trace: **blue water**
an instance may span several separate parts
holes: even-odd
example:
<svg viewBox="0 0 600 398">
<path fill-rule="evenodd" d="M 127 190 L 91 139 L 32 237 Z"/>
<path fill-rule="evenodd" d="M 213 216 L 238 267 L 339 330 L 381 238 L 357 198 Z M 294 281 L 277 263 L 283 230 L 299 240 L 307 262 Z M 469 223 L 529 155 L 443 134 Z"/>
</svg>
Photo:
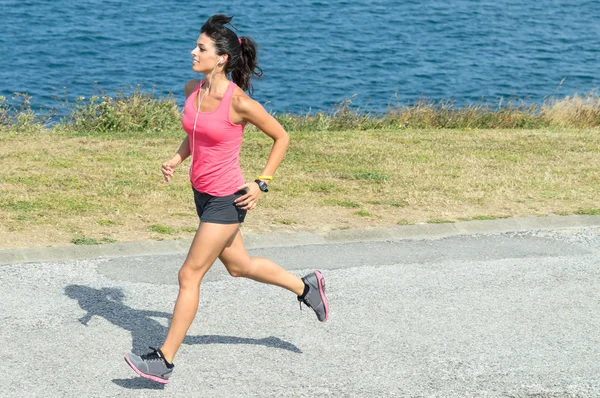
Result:
<svg viewBox="0 0 600 398">
<path fill-rule="evenodd" d="M 95 0 L 53 1 L 0 0 L 0 95 L 11 97 L 12 92 L 28 92 L 35 106 L 55 106 L 54 94 L 62 96 L 66 86 L 67 97 L 88 96 L 94 93 L 94 83 L 111 93 L 125 85 L 173 93 L 178 102 L 182 103 L 184 82 L 197 76 L 191 71 L 191 52 L 200 28 L 207 17 L 215 13 L 235 14 L 234 22 L 240 34 L 253 37 L 259 45 L 259 62 L 265 73 L 264 78 L 255 83 L 255 98 L 272 111 L 305 112 L 309 110 L 327 110 L 334 104 L 354 96 L 353 104 L 383 111 L 390 103 L 404 103 L 426 97 L 435 100 L 453 98 L 460 104 L 477 101 L 483 97 L 493 100 L 511 97 L 539 103 L 546 97 L 585 93 L 600 86 L 600 1 L 566 0 L 519 1 L 515 0 L 429 0 L 419 1 L 367 0 L 357 1 L 307 0 L 262 2 L 250 0 L 214 1 L 149 0 L 139 1 Z"/>
</svg>

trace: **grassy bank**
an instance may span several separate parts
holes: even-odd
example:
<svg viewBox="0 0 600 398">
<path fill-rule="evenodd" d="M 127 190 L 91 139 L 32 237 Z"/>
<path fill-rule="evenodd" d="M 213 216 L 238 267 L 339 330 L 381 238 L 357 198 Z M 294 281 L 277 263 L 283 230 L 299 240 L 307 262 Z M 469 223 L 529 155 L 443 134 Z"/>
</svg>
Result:
<svg viewBox="0 0 600 398">
<path fill-rule="evenodd" d="M 350 129 L 343 131 L 292 131 L 290 149 L 268 193 L 264 195 L 259 207 L 249 214 L 244 230 L 252 232 L 301 229 L 315 231 L 339 228 L 386 226 L 424 222 L 435 223 L 463 220 L 551 214 L 600 214 L 600 128 L 461 129 Z M 178 169 L 171 184 L 161 183 L 160 164 L 175 151 L 184 134 L 178 129 L 152 133 L 86 134 L 80 131 L 55 129 L 51 131 L 0 134 L 0 248 L 78 243 L 82 244 L 150 239 L 171 239 L 192 236 L 197 223 L 187 175 L 188 161 Z M 248 180 L 262 170 L 271 146 L 269 138 L 255 131 L 247 131 L 241 155 L 242 167 Z"/>
<path fill-rule="evenodd" d="M 327 112 L 311 112 L 304 114 L 273 114 L 286 130 L 295 132 L 367 130 L 446 129 L 530 129 L 553 128 L 591 128 L 600 127 L 600 95 L 593 92 L 582 96 L 576 95 L 555 99 L 547 99 L 542 105 L 513 102 L 494 104 L 485 101 L 458 107 L 451 101 L 438 101 L 420 100 L 414 103 L 390 105 L 385 113 L 377 113 L 352 106 L 351 100 L 344 101 Z M 31 108 L 31 97 L 19 94 L 11 102 L 0 96 L 0 133 L 48 132 L 47 126 L 52 125 L 53 131 L 69 135 L 116 136 L 124 137 L 136 132 L 145 135 L 165 135 L 180 128 L 180 111 L 173 97 L 157 97 L 152 93 L 143 92 L 138 89 L 131 92 L 120 90 L 113 97 L 103 93 L 88 98 L 80 97 L 71 102 L 63 101 L 58 108 L 44 111 L 36 111 Z M 65 116 L 58 117 L 59 108 Z"/>
</svg>

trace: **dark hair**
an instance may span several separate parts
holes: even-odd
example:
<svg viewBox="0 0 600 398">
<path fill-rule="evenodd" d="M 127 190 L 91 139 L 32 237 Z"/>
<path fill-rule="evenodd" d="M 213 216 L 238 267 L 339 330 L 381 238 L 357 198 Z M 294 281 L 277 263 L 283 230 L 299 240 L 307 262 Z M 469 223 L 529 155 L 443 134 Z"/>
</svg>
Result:
<svg viewBox="0 0 600 398">
<path fill-rule="evenodd" d="M 253 87 L 251 81 L 253 75 L 258 78 L 262 77 L 263 73 L 262 69 L 257 65 L 257 47 L 255 42 L 247 36 L 238 38 L 237 34 L 224 25 L 228 24 L 237 30 L 231 23 L 232 17 L 221 14 L 217 14 L 210 17 L 202 27 L 200 32 L 205 34 L 212 39 L 217 55 L 229 55 L 228 61 L 225 65 L 225 73 L 230 74 L 233 81 L 240 87 L 251 94 L 253 93 Z"/>
</svg>

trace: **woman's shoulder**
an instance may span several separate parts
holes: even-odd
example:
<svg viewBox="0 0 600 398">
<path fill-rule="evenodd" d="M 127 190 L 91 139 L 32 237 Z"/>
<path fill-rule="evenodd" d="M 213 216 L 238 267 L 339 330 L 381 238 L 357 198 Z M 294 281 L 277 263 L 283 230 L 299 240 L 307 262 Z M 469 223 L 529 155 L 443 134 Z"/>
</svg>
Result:
<svg viewBox="0 0 600 398">
<path fill-rule="evenodd" d="M 186 83 L 184 87 L 185 93 L 185 97 L 188 98 L 194 91 L 202 81 L 203 80 L 194 79 L 190 80 Z"/>
<path fill-rule="evenodd" d="M 253 105 L 257 103 L 245 92 L 238 86 L 236 86 L 234 91 L 232 95 L 232 105 L 235 110 L 239 112 L 247 109 Z"/>
</svg>

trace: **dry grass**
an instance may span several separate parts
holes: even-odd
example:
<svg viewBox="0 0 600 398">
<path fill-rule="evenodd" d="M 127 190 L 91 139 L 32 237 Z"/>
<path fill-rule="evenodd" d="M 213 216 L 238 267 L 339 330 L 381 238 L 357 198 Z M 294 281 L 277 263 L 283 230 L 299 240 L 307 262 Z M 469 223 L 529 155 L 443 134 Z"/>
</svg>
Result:
<svg viewBox="0 0 600 398">
<path fill-rule="evenodd" d="M 285 128 L 291 131 L 324 131 L 420 129 L 535 129 L 552 127 L 571 128 L 591 128 L 600 127 L 600 97 L 593 91 L 587 94 L 569 96 L 559 99 L 552 98 L 545 101 L 541 106 L 520 101 L 510 101 L 500 104 L 494 104 L 485 100 L 457 107 L 452 100 L 433 101 L 422 99 L 414 103 L 390 105 L 386 112 L 381 114 L 354 107 L 351 100 L 345 100 L 328 112 L 309 113 L 304 115 L 288 114 L 275 115 Z"/>
<path fill-rule="evenodd" d="M 542 108 L 541 117 L 546 120 L 549 125 L 561 127 L 571 127 L 578 128 L 595 127 L 600 126 L 600 98 L 596 93 L 591 93 L 584 96 L 575 95 L 563 98 L 564 99 L 550 101 Z"/>
<path fill-rule="evenodd" d="M 320 132 L 293 133 L 290 149 L 280 168 L 268 194 L 263 195 L 259 208 L 249 214 L 243 229 L 251 232 L 307 230 L 323 231 L 353 227 L 365 228 L 424 222 L 450 222 L 458 220 L 554 214 L 598 214 L 600 191 L 600 131 L 596 129 L 575 130 L 557 129 L 553 130 L 428 130 Z M 172 184 L 161 183 L 160 164 L 174 152 L 182 138 L 181 134 L 156 138 L 127 138 L 119 139 L 67 136 L 56 134 L 0 135 L 0 243 L 0 248 L 53 245 L 86 242 L 102 242 L 191 237 L 198 223 L 187 175 L 188 161 L 178 170 Z M 242 167 L 248 180 L 262 170 L 272 142 L 262 134 L 247 131 L 242 152 Z"/>
</svg>

